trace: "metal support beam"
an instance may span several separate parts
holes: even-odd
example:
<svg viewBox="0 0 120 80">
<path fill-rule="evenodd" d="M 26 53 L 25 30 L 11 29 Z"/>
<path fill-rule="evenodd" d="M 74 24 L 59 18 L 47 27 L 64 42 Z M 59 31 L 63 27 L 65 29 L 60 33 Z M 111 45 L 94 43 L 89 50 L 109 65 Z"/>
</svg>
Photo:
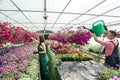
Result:
<svg viewBox="0 0 120 80">
<path fill-rule="evenodd" d="M 24 27 L 26 27 L 26 26 L 14 19 L 10 17 L 2 12 L 0 12 L 1 14 L 14 21 L 19 24 L 20 24 Z"/>
<path fill-rule="evenodd" d="M 34 27 L 36 27 L 29 19 L 22 11 L 12 0 L 10 0 L 13 4 L 24 16 L 33 26 Z M 37 27 L 36 29 L 38 29 Z"/>
<path fill-rule="evenodd" d="M 120 26 L 120 22 L 116 23 L 110 23 L 107 25 L 106 26 L 112 27 L 116 26 Z"/>
<path fill-rule="evenodd" d="M 70 0 L 64 8 L 57 18 L 55 22 L 52 27 L 53 29 L 54 27 L 54 26 L 62 14 L 67 7 L 70 3 L 72 0 Z"/>
<path fill-rule="evenodd" d="M 118 8 L 120 8 L 120 6 L 118 6 L 105 12 L 101 14 L 102 16 L 103 15 L 114 10 Z M 77 24 L 81 24 L 85 22 L 89 21 L 98 17 L 99 17 L 99 15 L 97 16 L 96 16 L 87 20 L 83 21 Z M 118 16 L 118 18 L 119 18 L 119 17 Z"/>
<path fill-rule="evenodd" d="M 106 1 L 107 0 L 103 0 L 103 1 L 97 4 L 96 5 L 85 12 L 83 14 L 85 14 L 90 11 L 97 7 Z M 69 22 L 64 26 L 63 27 L 67 26 L 67 25 L 76 20 L 82 16 L 82 14 L 80 14 L 79 16 Z"/>
<path fill-rule="evenodd" d="M 46 5 L 46 0 L 44 0 L 44 17 L 43 15 L 44 21 L 44 34 L 45 36 L 45 32 L 47 24 L 47 15 L 46 10 L 47 12 Z"/>
<path fill-rule="evenodd" d="M 34 24 L 44 24 L 44 22 L 31 22 Z M 29 24 L 29 22 L 20 22 L 23 24 Z M 55 23 L 58 24 L 68 24 L 66 23 Z M 47 21 L 47 24 L 55 24 L 53 23 L 48 23 Z M 17 23 L 14 22 L 10 22 L 15 24 Z M 74 24 L 76 23 L 72 23 L 70 24 Z"/>
<path fill-rule="evenodd" d="M 85 13 L 87 14 L 79 13 L 68 12 L 64 12 L 61 14 L 66 14 L 79 15 L 85 15 L 92 16 L 96 16 L 109 17 L 120 17 L 120 16 L 110 15 L 105 15 L 93 14 L 89 14 Z M 32 12 L 30 13 L 34 12 L 43 13 L 45 11 L 41 11 L 31 10 L 22 10 L 22 12 Z M 9 12 L 19 12 L 19 10 L 0 10 L 0 11 Z M 62 12 L 50 11 L 46 11 L 46 13 L 53 13 L 60 14 Z"/>
</svg>

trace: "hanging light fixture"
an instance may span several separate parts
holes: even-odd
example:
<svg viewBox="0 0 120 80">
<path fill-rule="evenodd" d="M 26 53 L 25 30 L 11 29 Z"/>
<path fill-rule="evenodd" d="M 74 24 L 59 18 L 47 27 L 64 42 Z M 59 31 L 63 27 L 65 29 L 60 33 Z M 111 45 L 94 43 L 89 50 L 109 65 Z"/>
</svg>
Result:
<svg viewBox="0 0 120 80">
<path fill-rule="evenodd" d="M 46 20 L 47 20 L 48 16 L 43 16 L 43 19 Z"/>
</svg>

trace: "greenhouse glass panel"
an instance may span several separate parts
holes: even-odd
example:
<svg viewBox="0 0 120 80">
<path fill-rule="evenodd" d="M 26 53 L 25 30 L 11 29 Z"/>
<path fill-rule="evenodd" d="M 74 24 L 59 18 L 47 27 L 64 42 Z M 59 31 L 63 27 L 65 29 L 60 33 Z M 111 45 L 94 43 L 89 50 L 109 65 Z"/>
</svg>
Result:
<svg viewBox="0 0 120 80">
<path fill-rule="evenodd" d="M 46 0 L 47 2 L 46 1 L 47 6 L 45 7 L 47 7 L 47 11 L 54 11 L 61 12 L 70 0 Z"/>
<path fill-rule="evenodd" d="M 17 24 L 19 23 L 15 21 L 10 19 L 11 18 L 7 18 L 6 22 L 8 22 L 16 25 Z M 20 26 L 20 23 L 19 24 Z M 22 24 L 22 23 L 21 22 L 21 24 Z"/>
<path fill-rule="evenodd" d="M 106 15 L 108 15 L 119 16 L 120 19 L 120 14 L 119 10 L 120 12 L 120 7 L 112 11 L 105 14 Z"/>
<path fill-rule="evenodd" d="M 109 23 L 120 20 L 120 18 L 107 17 L 99 17 L 92 19 L 88 21 L 85 21 L 89 24 L 93 23 L 99 20 L 103 20 L 105 23 Z"/>
<path fill-rule="evenodd" d="M 0 0 L 0 10 L 18 10 L 11 2 L 10 0 Z"/>
<path fill-rule="evenodd" d="M 8 20 L 7 16 L 6 18 L 3 14 L 0 14 L 0 21 L 2 22 L 6 21 L 5 22 Z"/>
<path fill-rule="evenodd" d="M 15 27 L 24 27 L 22 28 L 27 29 L 27 27 L 17 23 L 13 25 L 17 26 Z"/>
<path fill-rule="evenodd" d="M 26 28 L 29 30 L 34 32 L 39 30 L 40 29 L 36 26 L 31 25 L 33 24 L 23 24 L 25 25 L 25 29 Z"/>
<path fill-rule="evenodd" d="M 48 19 L 47 17 L 47 22 L 50 23 L 52 23 L 53 24 L 59 15 L 58 13 L 47 13 Z"/>
<path fill-rule="evenodd" d="M 103 1 L 104 0 L 72 0 L 71 2 L 65 10 L 65 12 L 69 12 L 80 13 L 84 13 L 89 10 L 89 9 L 93 7 L 97 4 Z"/>
<path fill-rule="evenodd" d="M 43 0 L 13 0 L 14 3 L 22 10 L 39 10 L 39 11 L 43 10 L 44 5 L 43 4 Z"/>
<path fill-rule="evenodd" d="M 85 21 L 91 18 L 96 17 L 94 16 L 88 15 L 84 15 L 82 16 L 76 20 L 76 24 L 78 24 L 78 25 L 83 23 Z"/>
<path fill-rule="evenodd" d="M 64 25 L 62 24 L 58 24 L 53 27 L 50 27 L 54 25 L 53 24 L 47 24 L 46 30 L 47 28 L 48 30 L 48 26 L 50 30 L 51 29 L 54 33 L 55 32 L 62 29 Z"/>
<path fill-rule="evenodd" d="M 118 25 L 119 24 L 120 26 L 120 19 L 109 23 L 110 24 L 117 24 Z"/>
<path fill-rule="evenodd" d="M 35 22 L 43 22 L 43 13 L 39 13 L 31 12 L 24 12 L 26 16 L 27 16 L 30 21 Z"/>
<path fill-rule="evenodd" d="M 67 23 L 76 18 L 78 15 L 68 14 L 62 14 L 58 21 L 56 22 L 61 23 Z"/>
<path fill-rule="evenodd" d="M 23 15 L 21 12 L 2 12 L 11 18 L 19 22 L 27 22 L 28 21 Z"/>
<path fill-rule="evenodd" d="M 39 30 L 43 30 L 44 28 L 44 24 L 34 24 L 38 29 Z"/>
<path fill-rule="evenodd" d="M 115 10 L 113 9 L 119 6 L 120 8 L 120 3 L 119 5 L 120 1 L 120 0 L 105 0 L 105 2 L 94 9 L 87 13 L 92 14 L 100 14 L 98 15 L 103 14 L 110 11 Z"/>
<path fill-rule="evenodd" d="M 35 28 L 31 27 L 31 28 L 26 29 L 30 31 L 33 32 L 39 31 Z"/>
</svg>

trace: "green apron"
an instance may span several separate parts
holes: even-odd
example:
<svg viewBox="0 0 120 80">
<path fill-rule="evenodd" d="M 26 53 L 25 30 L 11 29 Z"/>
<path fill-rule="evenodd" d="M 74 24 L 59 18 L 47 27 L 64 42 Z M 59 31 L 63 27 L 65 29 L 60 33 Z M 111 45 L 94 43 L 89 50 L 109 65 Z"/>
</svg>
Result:
<svg viewBox="0 0 120 80">
<path fill-rule="evenodd" d="M 46 54 L 41 53 L 41 55 L 39 52 L 39 56 L 40 70 L 41 76 L 41 80 L 49 80 L 48 73 L 48 63 L 49 59 L 46 52 Z M 39 45 L 38 47 L 38 51 L 43 51 L 43 50 Z"/>
</svg>

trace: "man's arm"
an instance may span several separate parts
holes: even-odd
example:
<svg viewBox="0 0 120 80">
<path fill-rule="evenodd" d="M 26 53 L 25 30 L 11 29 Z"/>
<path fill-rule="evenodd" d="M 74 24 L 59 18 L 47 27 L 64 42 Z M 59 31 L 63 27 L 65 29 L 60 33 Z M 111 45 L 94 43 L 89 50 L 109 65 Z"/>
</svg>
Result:
<svg viewBox="0 0 120 80">
<path fill-rule="evenodd" d="M 101 44 L 104 42 L 100 40 L 99 40 L 95 34 L 92 34 L 94 38 L 95 41 Z"/>
</svg>

